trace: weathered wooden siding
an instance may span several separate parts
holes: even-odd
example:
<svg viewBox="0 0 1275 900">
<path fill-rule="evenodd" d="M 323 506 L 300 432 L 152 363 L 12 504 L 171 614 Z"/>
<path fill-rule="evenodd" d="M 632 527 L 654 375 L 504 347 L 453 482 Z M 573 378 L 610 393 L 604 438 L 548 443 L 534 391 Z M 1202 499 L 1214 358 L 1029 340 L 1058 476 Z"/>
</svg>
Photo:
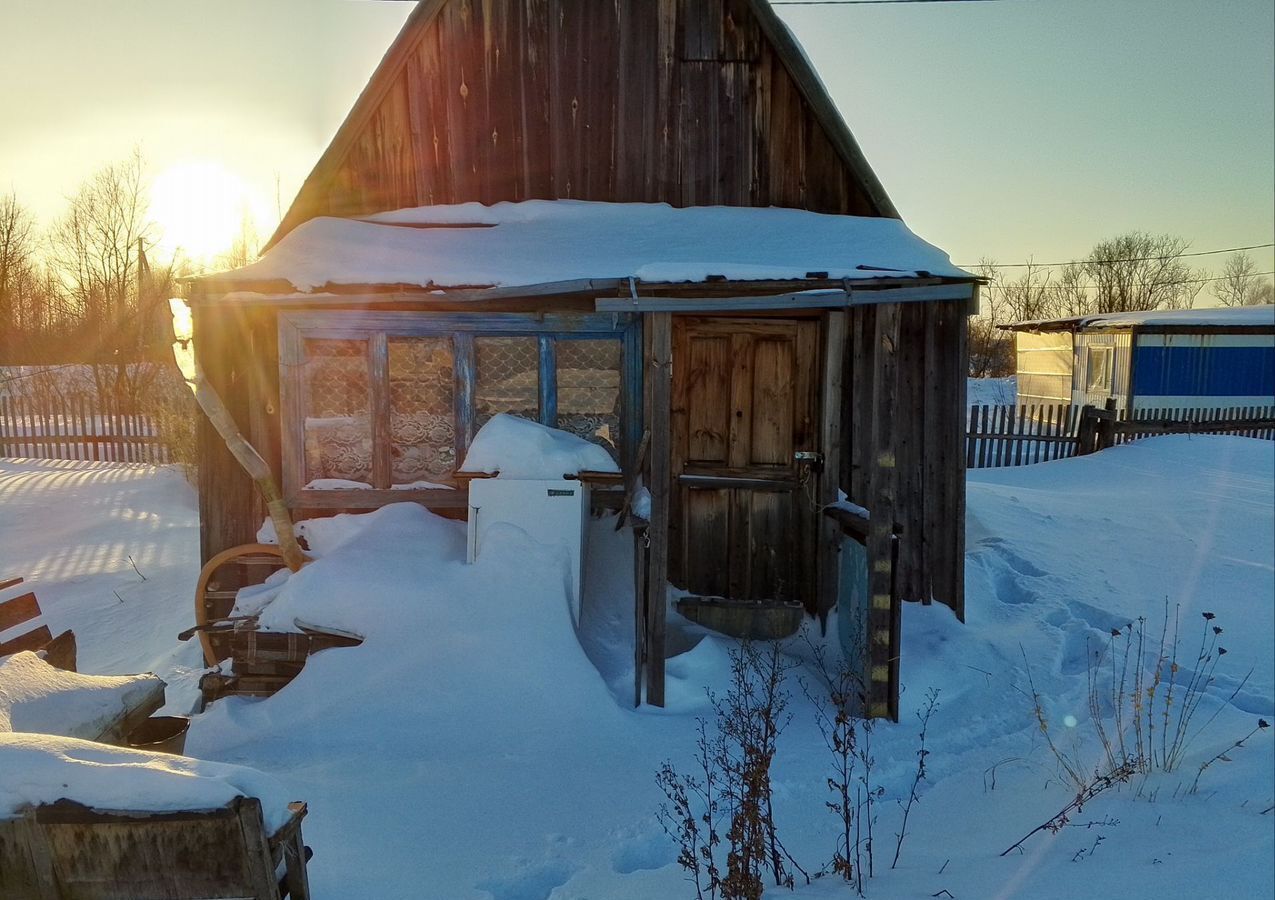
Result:
<svg viewBox="0 0 1275 900">
<path fill-rule="evenodd" d="M 898 304 L 898 338 L 893 365 L 884 365 L 876 320 L 885 308 L 861 307 L 851 309 L 844 368 L 842 485 L 851 501 L 867 507 L 875 515 L 874 496 L 894 497 L 893 522 L 899 526 L 898 594 L 902 599 L 943 602 L 964 618 L 964 554 L 965 500 L 964 423 L 966 379 L 966 312 L 964 302 Z M 888 397 L 894 411 L 887 434 L 873 414 L 874 397 Z M 892 473 L 893 485 L 881 492 L 876 480 Z M 881 453 L 893 454 L 893 468 L 878 465 Z M 881 375 L 893 371 L 888 383 Z"/>
<path fill-rule="evenodd" d="M 273 313 L 230 307 L 197 306 L 193 307 L 196 354 L 207 380 L 218 393 L 248 439 L 279 474 L 278 378 L 277 351 Z M 265 517 L 265 507 L 254 484 L 229 451 L 206 417 L 200 414 L 197 425 L 201 560 L 206 561 L 228 547 L 255 541 L 255 533 Z"/>
<path fill-rule="evenodd" d="M 850 168 L 746 0 L 451 0 L 400 38 L 407 49 L 374 78 L 368 93 L 289 211 L 279 235 L 315 215 L 349 216 L 418 205 L 541 198 L 696 205 L 779 206 L 855 215 L 889 214 Z"/>
</svg>

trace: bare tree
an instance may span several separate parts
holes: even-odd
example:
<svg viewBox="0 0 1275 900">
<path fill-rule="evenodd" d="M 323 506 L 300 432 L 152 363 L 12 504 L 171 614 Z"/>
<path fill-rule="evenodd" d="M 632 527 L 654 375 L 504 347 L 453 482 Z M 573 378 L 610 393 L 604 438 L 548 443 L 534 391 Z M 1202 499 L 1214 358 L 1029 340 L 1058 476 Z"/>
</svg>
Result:
<svg viewBox="0 0 1275 900">
<path fill-rule="evenodd" d="M 1097 310 L 1097 301 L 1083 263 L 1070 263 L 1060 268 L 1050 287 L 1051 297 L 1050 303 L 1055 317 L 1074 317 L 1092 314 Z"/>
<path fill-rule="evenodd" d="M 1214 294 L 1221 304 L 1228 307 L 1271 303 L 1273 290 L 1271 280 L 1257 274 L 1257 266 L 1253 259 L 1244 251 L 1231 254 L 1227 259 L 1221 280 L 1215 282 L 1213 290 Z"/>
<path fill-rule="evenodd" d="M 0 362 L 32 363 L 39 361 L 55 345 L 63 343 L 73 324 L 64 306 L 64 298 L 56 279 L 52 278 L 43 260 L 34 217 L 11 195 L 0 197 Z"/>
<path fill-rule="evenodd" d="M 245 204 L 242 208 L 239 229 L 229 251 L 216 258 L 216 266 L 227 269 L 236 269 L 248 265 L 256 260 L 260 251 L 261 239 L 249 207 Z"/>
<path fill-rule="evenodd" d="M 17 342 L 26 330 L 28 300 L 34 278 L 35 262 L 32 216 L 17 202 L 16 196 L 11 194 L 0 198 L 0 360 L 9 358 L 16 349 Z"/>
<path fill-rule="evenodd" d="M 1081 265 L 1095 292 L 1094 312 L 1121 312 L 1184 308 L 1191 306 L 1202 285 L 1201 276 L 1183 262 L 1182 256 L 1190 245 L 1185 239 L 1168 234 L 1158 235 L 1135 231 L 1098 243 Z"/>
<path fill-rule="evenodd" d="M 49 237 L 53 264 L 89 339 L 85 361 L 95 364 L 99 394 L 132 406 L 153 377 L 155 367 L 131 365 L 148 358 L 156 341 L 157 304 L 166 303 L 172 278 L 171 267 L 152 270 L 145 259 L 144 248 L 150 242 L 153 228 L 147 217 L 148 206 L 144 162 L 137 150 L 128 160 L 106 166 L 86 181 L 70 199 L 69 211 L 54 224 Z"/>
<path fill-rule="evenodd" d="M 1003 299 L 996 283 L 997 268 L 994 260 L 984 258 L 973 271 L 987 281 L 980 293 L 980 313 L 967 319 L 969 358 L 969 376 L 976 378 L 998 377 L 1012 371 L 1012 351 L 1006 334 L 997 327 L 1005 322 L 1005 309 Z"/>
<path fill-rule="evenodd" d="M 1013 337 L 1000 329 L 999 325 L 1054 316 L 1049 271 L 1029 261 L 1017 277 L 1011 278 L 993 261 L 985 258 L 974 270 L 988 282 L 983 292 L 980 314 L 970 320 L 970 376 L 975 377 L 997 377 L 1013 372 Z"/>
</svg>

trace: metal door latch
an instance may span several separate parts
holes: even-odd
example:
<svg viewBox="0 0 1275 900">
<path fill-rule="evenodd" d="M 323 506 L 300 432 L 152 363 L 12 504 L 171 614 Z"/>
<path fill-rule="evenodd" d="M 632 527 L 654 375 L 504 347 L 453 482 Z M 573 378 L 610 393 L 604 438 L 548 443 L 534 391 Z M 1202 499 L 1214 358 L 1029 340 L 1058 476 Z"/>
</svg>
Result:
<svg viewBox="0 0 1275 900">
<path fill-rule="evenodd" d="M 794 462 L 800 465 L 804 465 L 816 471 L 820 471 L 823 465 L 824 457 L 822 453 L 814 451 L 796 451 L 793 455 Z"/>
</svg>

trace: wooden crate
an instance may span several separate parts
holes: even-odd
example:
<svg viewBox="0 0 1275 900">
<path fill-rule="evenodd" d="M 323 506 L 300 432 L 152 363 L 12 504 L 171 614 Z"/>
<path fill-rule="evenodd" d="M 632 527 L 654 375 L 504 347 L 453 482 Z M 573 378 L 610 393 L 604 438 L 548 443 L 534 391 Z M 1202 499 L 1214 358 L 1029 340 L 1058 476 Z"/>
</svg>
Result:
<svg viewBox="0 0 1275 900">
<path fill-rule="evenodd" d="M 266 835 L 260 800 L 241 796 L 222 808 L 179 812 L 101 811 L 67 800 L 29 809 L 19 818 L 0 822 L 0 897 L 45 900 L 190 900 L 201 898 L 309 899 L 306 854 L 301 835 L 301 821 L 307 810 L 304 803 L 290 804 L 291 819 L 273 835 Z M 276 878 L 276 869 L 282 865 L 286 873 L 281 883 Z"/>
</svg>

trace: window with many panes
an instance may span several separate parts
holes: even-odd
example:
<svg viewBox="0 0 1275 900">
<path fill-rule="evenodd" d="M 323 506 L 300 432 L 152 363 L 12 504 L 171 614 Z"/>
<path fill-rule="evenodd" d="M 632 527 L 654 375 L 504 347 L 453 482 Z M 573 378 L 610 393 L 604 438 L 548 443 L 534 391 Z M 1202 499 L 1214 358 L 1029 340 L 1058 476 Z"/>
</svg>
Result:
<svg viewBox="0 0 1275 900">
<path fill-rule="evenodd" d="M 279 316 L 284 478 L 291 504 L 305 506 L 371 507 L 409 497 L 443 503 L 460 501 L 454 476 L 475 433 L 494 415 L 506 412 L 566 430 L 605 447 L 621 464 L 631 444 L 640 394 L 636 324 L 627 316 L 490 314 L 481 316 L 427 313 L 297 312 Z"/>
</svg>

